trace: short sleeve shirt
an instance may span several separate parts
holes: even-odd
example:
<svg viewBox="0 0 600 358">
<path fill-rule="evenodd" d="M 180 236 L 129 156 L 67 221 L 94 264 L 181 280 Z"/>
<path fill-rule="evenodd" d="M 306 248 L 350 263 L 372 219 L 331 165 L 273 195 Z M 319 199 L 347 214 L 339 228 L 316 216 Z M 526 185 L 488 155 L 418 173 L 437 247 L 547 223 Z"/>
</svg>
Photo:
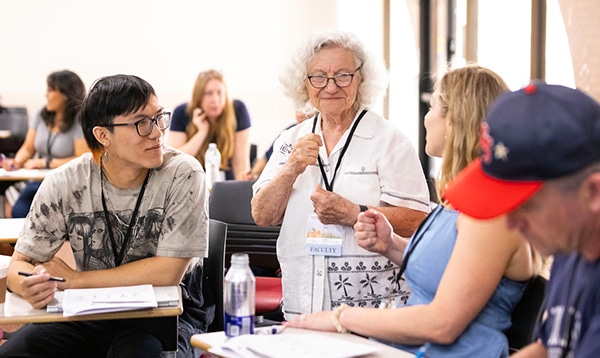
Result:
<svg viewBox="0 0 600 358">
<path fill-rule="evenodd" d="M 286 319 L 290 319 L 294 315 L 330 309 L 350 300 L 365 307 L 376 307 L 388 297 L 398 266 L 383 256 L 366 251 L 356 244 L 353 227 L 343 227 L 343 244 L 341 257 L 310 256 L 306 254 L 306 237 L 308 217 L 315 212 L 310 197 L 317 185 L 325 186 L 319 164 L 309 165 L 296 180 L 286 208 L 277 245 L 277 252 L 282 271 L 283 296 Z M 333 191 L 352 202 L 372 206 L 400 206 L 425 212 L 430 212 L 429 195 L 424 175 L 415 151 L 410 142 L 394 125 L 373 112 L 368 111 L 357 127 L 341 163 L 334 181 Z M 313 125 L 316 129 L 315 133 L 322 136 L 320 122 L 314 125 L 313 120 L 306 120 L 282 133 L 275 142 L 273 154 L 253 187 L 255 193 L 275 176 L 286 163 L 298 139 L 312 132 Z M 349 133 L 349 129 L 340 139 L 329 156 L 322 145 L 319 153 L 323 163 L 324 171 L 330 181 Z"/>
<path fill-rule="evenodd" d="M 548 357 L 598 357 L 600 349 L 600 260 L 592 261 L 585 260 L 579 253 L 567 255 L 555 255 L 546 292 L 546 318 L 541 327 L 540 332 L 541 339 L 548 352 Z"/>
<path fill-rule="evenodd" d="M 68 239 L 73 250 L 77 269 L 81 271 L 112 268 L 116 265 L 106 223 L 111 220 L 117 251 L 120 251 L 141 188 L 121 189 L 113 186 L 106 180 L 101 178 L 101 168 L 93 161 L 91 153 L 86 153 L 50 173 L 43 181 L 33 201 L 31 210 L 26 220 L 15 249 L 39 261 L 47 261 L 56 253 L 64 241 Z M 188 258 L 193 257 L 205 257 L 207 253 L 208 225 L 207 193 L 204 183 L 204 175 L 200 165 L 194 158 L 174 149 L 165 149 L 163 166 L 151 170 L 134 227 L 122 264 L 149 257 L 160 256 Z M 102 204 L 102 189 L 105 193 L 108 219 Z"/>
<path fill-rule="evenodd" d="M 65 158 L 75 156 L 75 139 L 83 139 L 83 132 L 79 122 L 75 121 L 71 128 L 70 128 L 64 132 L 52 133 L 49 131 L 47 126 L 43 121 L 39 112 L 33 126 L 36 132 L 36 135 L 34 141 L 34 147 L 39 157 L 44 158 Z"/>
<path fill-rule="evenodd" d="M 190 119 L 186 112 L 187 103 L 183 103 L 175 108 L 173 112 L 170 128 L 171 131 L 185 132 L 186 128 L 190 121 Z M 245 105 L 242 101 L 233 99 L 234 112 L 236 119 L 237 127 L 236 131 L 241 131 L 251 127 L 251 120 L 247 109 Z M 227 180 L 233 180 L 234 178 L 233 170 L 228 170 L 225 174 Z M 232 168 L 232 162 L 230 158 L 229 163 L 229 167 Z"/>
</svg>

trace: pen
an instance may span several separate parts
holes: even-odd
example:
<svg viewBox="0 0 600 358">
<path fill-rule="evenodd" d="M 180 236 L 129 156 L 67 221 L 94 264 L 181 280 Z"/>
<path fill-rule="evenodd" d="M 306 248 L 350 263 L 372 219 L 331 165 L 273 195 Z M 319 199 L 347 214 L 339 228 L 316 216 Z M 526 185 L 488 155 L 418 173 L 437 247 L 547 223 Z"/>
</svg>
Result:
<svg viewBox="0 0 600 358">
<path fill-rule="evenodd" d="M 282 332 L 285 328 L 287 326 L 281 325 L 272 325 L 274 326 L 256 328 L 255 331 L 255 335 L 269 335 L 278 334 Z"/>
<path fill-rule="evenodd" d="M 3 162 L 4 161 L 8 159 L 4 153 L 0 153 L 0 158 Z M 11 164 L 11 169 L 14 169 L 14 164 Z"/>
<path fill-rule="evenodd" d="M 66 279 L 59 277 L 50 276 L 50 279 L 48 280 L 62 282 L 66 282 Z M 28 277 L 33 275 L 32 273 L 28 273 L 20 271 L 18 273 L 19 275 Z"/>
<path fill-rule="evenodd" d="M 415 358 L 424 358 L 428 357 L 427 352 L 430 347 L 430 343 L 427 342 L 419 348 L 415 355 Z"/>
</svg>

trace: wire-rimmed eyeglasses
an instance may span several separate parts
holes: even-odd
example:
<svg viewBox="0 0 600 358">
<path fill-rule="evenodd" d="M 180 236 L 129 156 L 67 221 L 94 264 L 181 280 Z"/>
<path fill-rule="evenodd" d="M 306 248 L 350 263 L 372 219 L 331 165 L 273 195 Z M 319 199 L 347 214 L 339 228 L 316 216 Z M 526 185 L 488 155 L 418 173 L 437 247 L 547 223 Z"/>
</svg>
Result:
<svg viewBox="0 0 600 358">
<path fill-rule="evenodd" d="M 168 128 L 170 124 L 171 118 L 171 112 L 163 112 L 151 118 L 144 118 L 140 120 L 133 123 L 120 123 L 116 124 L 104 125 L 104 127 L 129 126 L 135 126 L 137 132 L 139 136 L 144 137 L 150 135 L 155 124 L 159 130 L 164 130 Z"/>
<path fill-rule="evenodd" d="M 343 88 L 349 86 L 352 82 L 354 75 L 361 69 L 362 65 L 361 64 L 354 72 L 350 73 L 342 73 L 335 75 L 332 77 L 328 77 L 325 75 L 312 75 L 307 77 L 309 81 L 312 86 L 319 89 L 324 88 L 329 84 L 329 80 L 333 80 L 336 86 Z"/>
</svg>

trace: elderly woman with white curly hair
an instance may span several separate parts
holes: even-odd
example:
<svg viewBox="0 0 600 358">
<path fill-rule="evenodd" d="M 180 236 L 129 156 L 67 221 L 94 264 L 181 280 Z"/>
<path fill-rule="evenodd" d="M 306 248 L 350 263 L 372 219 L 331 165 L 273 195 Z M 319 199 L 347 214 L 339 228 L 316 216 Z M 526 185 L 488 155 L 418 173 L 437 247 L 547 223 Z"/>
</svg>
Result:
<svg viewBox="0 0 600 358">
<path fill-rule="evenodd" d="M 315 116 L 282 133 L 275 143 L 272 156 L 253 188 L 252 213 L 257 225 L 282 225 L 277 245 L 278 258 L 282 268 L 284 313 L 287 321 L 297 315 L 329 309 L 351 301 L 362 307 L 377 307 L 389 298 L 406 300 L 409 292 L 403 281 L 395 279 L 399 267 L 383 256 L 362 249 L 355 243 L 353 226 L 360 212 L 372 207 L 384 213 L 400 236 L 409 237 L 429 211 L 429 195 L 423 172 L 413 146 L 397 127 L 370 109 L 384 95 L 388 82 L 385 66 L 368 52 L 354 34 L 339 32 L 319 32 L 308 37 L 280 80 L 299 111 L 317 111 Z"/>
</svg>

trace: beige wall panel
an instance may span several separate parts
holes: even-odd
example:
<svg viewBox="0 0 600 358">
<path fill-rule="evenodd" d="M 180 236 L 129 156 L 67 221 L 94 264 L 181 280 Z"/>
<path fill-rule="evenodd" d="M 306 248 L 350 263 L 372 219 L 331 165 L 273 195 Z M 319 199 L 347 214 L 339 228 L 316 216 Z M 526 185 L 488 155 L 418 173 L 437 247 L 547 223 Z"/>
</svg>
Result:
<svg viewBox="0 0 600 358">
<path fill-rule="evenodd" d="M 573 64 L 575 83 L 578 88 L 587 92 L 600 102 L 600 24 L 597 19 L 600 19 L 600 1 L 596 0 L 559 0 L 559 4 L 564 21 L 569 43 Z"/>
</svg>

